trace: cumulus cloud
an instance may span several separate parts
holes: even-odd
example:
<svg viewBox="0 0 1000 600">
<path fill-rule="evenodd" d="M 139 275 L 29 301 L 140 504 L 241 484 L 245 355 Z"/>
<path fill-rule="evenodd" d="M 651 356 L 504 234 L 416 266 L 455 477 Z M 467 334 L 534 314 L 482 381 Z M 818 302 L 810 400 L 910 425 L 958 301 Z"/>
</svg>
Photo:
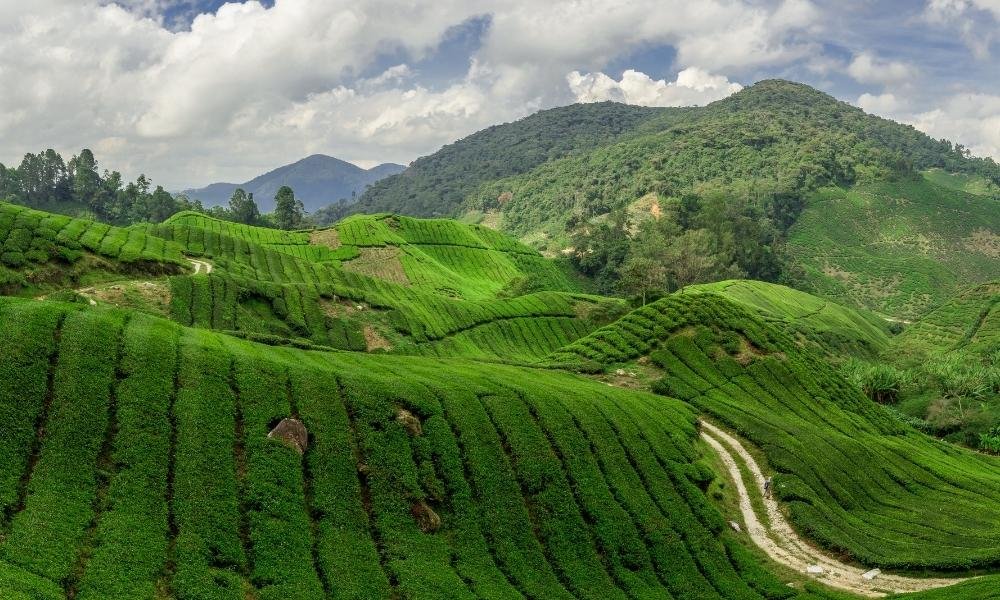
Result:
<svg viewBox="0 0 1000 600">
<path fill-rule="evenodd" d="M 862 93 L 855 104 L 867 112 L 882 116 L 889 117 L 897 113 L 904 108 L 905 103 L 892 93 L 886 93 L 878 95 L 874 95 L 870 93 Z"/>
<path fill-rule="evenodd" d="M 226 3 L 213 12 L 192 16 L 199 4 L 190 0 L 35 0 L 29 3 L 0 2 L 0 161 L 16 164 L 24 152 L 52 147 L 66 154 L 91 146 L 103 164 L 133 178 L 141 172 L 174 189 L 219 180 L 239 180 L 317 151 L 366 164 L 384 161 L 405 162 L 488 125 L 520 118 L 535 110 L 587 98 L 614 98 L 642 104 L 702 104 L 738 90 L 732 80 L 779 72 L 801 61 L 823 61 L 823 13 L 810 0 L 559 0 L 541 3 L 528 0 L 437 0 L 431 3 L 394 0 L 276 0 L 271 7 L 256 1 Z M 439 79 L 425 80 L 421 69 L 436 57 L 454 27 L 473 21 L 487 23 L 469 52 L 467 66 Z M 656 80 L 634 69 L 615 80 L 604 74 L 610 67 L 651 48 L 662 48 L 676 81 Z M 892 62 L 888 65 L 889 80 L 899 80 Z M 886 66 L 873 58 L 871 70 Z"/>
<path fill-rule="evenodd" d="M 574 70 L 565 77 L 576 102 L 591 102 L 609 100 L 645 106 L 680 106 L 701 105 L 724 98 L 742 89 L 741 84 L 730 82 L 725 76 L 713 75 L 702 69 L 695 67 L 690 67 L 679 72 L 675 81 L 655 80 L 644 73 L 629 69 L 624 72 L 619 82 L 601 72 L 584 74 Z"/>
<path fill-rule="evenodd" d="M 976 57 L 982 60 L 989 59 L 991 47 L 998 40 L 997 25 L 1000 20 L 1000 0 L 928 0 L 923 13 L 924 19 L 929 23 L 955 29 Z"/>
<path fill-rule="evenodd" d="M 898 61 L 890 61 L 882 60 L 868 52 L 863 52 L 854 56 L 847 68 L 848 74 L 856 80 L 862 83 L 888 85 L 899 84 L 908 82 L 915 76 L 915 68 L 908 64 Z"/>
<path fill-rule="evenodd" d="M 963 144 L 978 156 L 992 156 L 1000 160 L 1000 95 L 982 94 L 958 94 L 949 97 L 942 103 L 931 110 L 903 117 L 908 122 L 918 129 L 935 138 L 946 138 Z"/>
</svg>

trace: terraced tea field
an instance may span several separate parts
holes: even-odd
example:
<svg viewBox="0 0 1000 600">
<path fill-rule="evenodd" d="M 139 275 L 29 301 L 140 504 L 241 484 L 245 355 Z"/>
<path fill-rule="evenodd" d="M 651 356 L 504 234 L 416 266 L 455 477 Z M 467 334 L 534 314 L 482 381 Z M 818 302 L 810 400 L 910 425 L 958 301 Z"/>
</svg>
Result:
<svg viewBox="0 0 1000 600">
<path fill-rule="evenodd" d="M 1000 275 L 1000 261 L 997 252 L 997 236 L 1000 231 L 1000 213 L 994 199 L 935 184 L 932 177 L 860 186 L 849 191 L 838 188 L 823 190 L 814 195 L 789 235 L 788 249 L 805 271 L 804 289 L 846 305 L 866 308 L 891 317 L 910 320 L 927 312 L 969 286 L 997 279 Z"/>
<path fill-rule="evenodd" d="M 488 598 L 770 597 L 784 586 L 758 567 L 725 532 L 725 524 L 698 487 L 707 475 L 692 462 L 698 455 L 693 413 L 681 403 L 608 388 L 567 375 L 500 367 L 484 372 L 476 363 L 312 352 L 262 346 L 132 313 L 8 299 L 0 302 L 3 332 L 0 404 L 5 422 L 0 480 L 4 538 L 0 545 L 0 592 L 17 598 L 148 598 L 165 593 L 174 598 Z M 300 418 L 310 433 L 306 453 L 266 436 L 277 420 Z"/>
<path fill-rule="evenodd" d="M 1000 561 L 1000 513 L 994 500 L 1000 493 L 1000 460 L 940 442 L 909 428 L 880 406 L 866 399 L 815 353 L 798 347 L 786 333 L 768 325 L 748 310 L 714 293 L 673 295 L 638 310 L 551 355 L 548 360 L 562 365 L 613 365 L 646 356 L 662 371 L 662 378 L 652 386 L 655 391 L 684 400 L 760 448 L 774 474 L 775 494 L 785 502 L 796 529 L 837 553 L 844 553 L 867 565 L 901 569 L 963 570 L 975 567 L 995 567 Z"/>
</svg>

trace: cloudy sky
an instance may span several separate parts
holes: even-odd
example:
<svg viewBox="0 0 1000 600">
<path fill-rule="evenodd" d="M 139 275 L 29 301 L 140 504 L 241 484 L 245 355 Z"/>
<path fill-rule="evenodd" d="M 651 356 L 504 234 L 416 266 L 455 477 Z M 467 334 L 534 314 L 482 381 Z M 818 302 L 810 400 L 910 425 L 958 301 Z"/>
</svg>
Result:
<svg viewBox="0 0 1000 600">
<path fill-rule="evenodd" d="M 406 162 L 490 124 L 513 120 L 545 107 L 607 99 L 657 106 L 705 104 L 761 79 L 778 77 L 805 82 L 874 113 L 910 123 L 929 134 L 962 142 L 978 154 L 1000 157 L 1000 0 L 418 0 L 277 0 L 225 3 L 215 0 L 0 0 L 0 162 L 17 165 L 23 153 L 53 147 L 68 157 L 83 147 L 92 147 L 102 167 L 120 170 L 130 179 L 142 172 L 173 190 L 221 180 L 241 182 L 261 172 L 313 153 L 328 153 L 367 167 L 383 161 Z"/>
</svg>

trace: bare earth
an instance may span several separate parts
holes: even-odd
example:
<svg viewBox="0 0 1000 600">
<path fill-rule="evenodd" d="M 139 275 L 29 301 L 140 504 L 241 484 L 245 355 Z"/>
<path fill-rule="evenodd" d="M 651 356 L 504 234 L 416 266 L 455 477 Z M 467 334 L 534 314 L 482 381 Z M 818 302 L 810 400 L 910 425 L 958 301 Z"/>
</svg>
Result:
<svg viewBox="0 0 1000 600">
<path fill-rule="evenodd" d="M 881 573 L 869 581 L 861 577 L 868 569 L 847 564 L 827 555 L 800 538 L 787 521 L 774 498 L 763 498 L 768 524 L 764 524 L 755 512 L 737 462 L 732 453 L 736 453 L 750 472 L 753 484 L 762 491 L 765 477 L 755 460 L 739 441 L 712 424 L 701 421 L 701 436 L 718 454 L 738 492 L 740 508 L 745 525 L 745 530 L 755 544 L 767 553 L 771 559 L 805 575 L 810 566 L 822 568 L 822 573 L 810 575 L 832 587 L 870 597 L 881 597 L 891 593 L 915 592 L 959 583 L 967 578 L 917 578 Z"/>
</svg>

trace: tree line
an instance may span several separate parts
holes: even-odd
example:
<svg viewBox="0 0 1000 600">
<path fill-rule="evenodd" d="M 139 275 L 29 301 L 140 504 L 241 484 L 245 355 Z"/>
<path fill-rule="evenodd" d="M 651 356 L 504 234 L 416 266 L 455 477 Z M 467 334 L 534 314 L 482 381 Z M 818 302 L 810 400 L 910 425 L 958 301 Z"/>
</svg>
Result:
<svg viewBox="0 0 1000 600">
<path fill-rule="evenodd" d="M 143 173 L 131 182 L 126 182 L 120 172 L 106 169 L 102 172 L 92 151 L 85 148 L 67 161 L 56 151 L 48 149 L 37 154 L 27 153 L 18 167 L 8 167 L 0 163 L 0 199 L 38 209 L 92 219 L 121 226 L 144 222 L 159 223 L 180 211 L 195 211 L 225 220 L 274 228 L 295 229 L 311 226 L 311 221 L 289 186 L 283 186 L 275 196 L 276 206 L 274 213 L 261 214 L 253 196 L 240 188 L 235 191 L 227 207 L 216 206 L 205 208 L 199 200 L 189 198 L 183 194 L 172 194 L 159 185 L 155 186 Z"/>
</svg>

